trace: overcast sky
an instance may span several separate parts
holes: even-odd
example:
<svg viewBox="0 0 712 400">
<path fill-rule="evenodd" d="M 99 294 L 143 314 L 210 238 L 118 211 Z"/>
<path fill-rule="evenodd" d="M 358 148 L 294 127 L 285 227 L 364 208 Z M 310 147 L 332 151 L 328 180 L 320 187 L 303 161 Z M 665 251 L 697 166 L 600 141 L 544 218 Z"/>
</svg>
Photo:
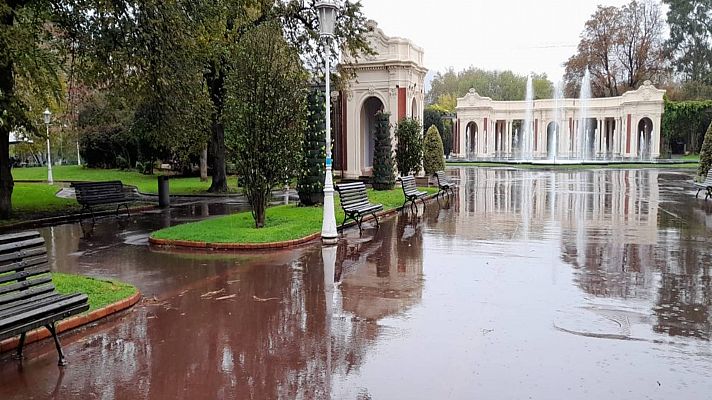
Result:
<svg viewBox="0 0 712 400">
<path fill-rule="evenodd" d="M 575 51 L 585 23 L 599 4 L 620 6 L 630 0 L 443 0 L 437 1 L 415 0 L 362 0 L 364 14 L 370 19 L 375 19 L 387 35 L 406 37 L 425 49 L 425 66 L 432 71 L 443 71 L 449 67 L 459 70 L 472 66 L 488 69 L 504 70 L 509 69 L 522 74 L 533 72 L 545 72 L 554 83 L 563 77 L 563 64 Z"/>
</svg>

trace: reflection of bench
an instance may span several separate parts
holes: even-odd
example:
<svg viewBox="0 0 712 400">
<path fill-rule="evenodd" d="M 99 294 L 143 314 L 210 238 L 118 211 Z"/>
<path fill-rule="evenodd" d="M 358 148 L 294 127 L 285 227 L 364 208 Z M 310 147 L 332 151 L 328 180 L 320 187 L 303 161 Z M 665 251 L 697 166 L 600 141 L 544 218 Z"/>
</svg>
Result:
<svg viewBox="0 0 712 400">
<path fill-rule="evenodd" d="M 438 171 L 433 175 L 436 177 L 439 189 L 438 194 L 439 196 L 442 192 L 443 198 L 448 192 L 452 195 L 454 195 L 454 189 L 455 185 L 449 180 L 444 171 Z"/>
<path fill-rule="evenodd" d="M 344 220 L 340 229 L 343 229 L 344 225 L 349 218 L 353 220 L 357 223 L 360 232 L 362 223 L 364 217 L 370 214 L 376 219 L 377 228 L 379 224 L 376 213 L 384 208 L 381 204 L 374 204 L 369 201 L 365 185 L 363 182 L 355 182 L 351 183 L 342 183 L 335 187 L 339 194 L 341 206 L 345 214 Z"/>
<path fill-rule="evenodd" d="M 706 190 L 706 194 L 705 199 L 706 200 L 710 197 L 712 197 L 712 167 L 708 172 L 706 178 L 704 182 L 700 183 L 695 182 L 694 185 L 699 188 L 698 189 L 696 196 L 697 198 L 698 196 L 700 191 L 705 190 Z"/>
<path fill-rule="evenodd" d="M 14 234 L 0 235 L 0 340 L 20 335 L 20 341 L 17 353 L 21 359 L 25 338 L 28 331 L 45 326 L 54 338 L 59 358 L 59 365 L 65 365 L 64 355 L 56 331 L 56 322 L 68 317 L 85 311 L 89 308 L 87 295 L 81 294 L 64 295 L 57 293 L 51 279 L 44 240 L 38 232 L 23 232 Z"/>
<path fill-rule="evenodd" d="M 407 176 L 403 176 L 399 178 L 401 182 L 403 192 L 405 199 L 402 208 L 404 209 L 406 204 L 411 201 L 411 209 L 415 205 L 417 213 L 417 207 L 416 200 L 420 199 L 425 209 L 425 202 L 423 198 L 427 196 L 427 192 L 417 190 L 415 179 L 411 174 Z"/>
<path fill-rule="evenodd" d="M 130 200 L 125 191 L 121 181 L 108 181 L 104 182 L 75 182 L 71 185 L 75 190 L 77 202 L 83 206 L 79 213 L 83 213 L 86 209 L 91 215 L 94 221 L 94 217 L 93 206 L 108 204 L 117 204 L 116 214 L 118 215 L 120 207 L 123 205 L 126 209 L 127 214 L 129 213 L 128 204 Z"/>
</svg>

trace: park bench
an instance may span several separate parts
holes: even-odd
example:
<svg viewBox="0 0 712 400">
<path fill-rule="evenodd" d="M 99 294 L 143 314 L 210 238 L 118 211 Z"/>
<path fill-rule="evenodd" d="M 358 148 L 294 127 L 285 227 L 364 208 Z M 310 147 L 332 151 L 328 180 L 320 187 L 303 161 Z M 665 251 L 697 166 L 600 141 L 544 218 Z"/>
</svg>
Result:
<svg viewBox="0 0 712 400">
<path fill-rule="evenodd" d="M 437 194 L 439 196 L 442 192 L 443 196 L 448 193 L 454 196 L 454 189 L 455 185 L 449 179 L 446 175 L 444 171 L 438 171 L 433 174 L 436 178 L 439 190 Z"/>
<path fill-rule="evenodd" d="M 128 206 L 130 199 L 126 192 L 124 191 L 124 187 L 121 181 L 106 181 L 102 182 L 73 182 L 71 185 L 75 190 L 77 201 L 82 207 L 79 213 L 82 214 L 87 210 L 90 214 L 93 222 L 95 219 L 93 208 L 95 206 L 109 204 L 117 204 L 116 213 L 118 217 L 121 206 L 125 206 L 127 214 L 130 214 Z"/>
<path fill-rule="evenodd" d="M 21 335 L 17 355 L 21 359 L 25 340 L 26 333 L 37 328 L 45 327 L 53 337 L 59 358 L 59 365 L 65 365 L 65 358 L 56 332 L 56 323 L 65 318 L 85 311 L 89 309 L 88 299 L 85 294 L 62 295 L 56 291 L 51 279 L 45 242 L 37 231 L 0 235 L 0 340 Z"/>
<path fill-rule="evenodd" d="M 351 183 L 343 183 L 336 186 L 336 189 L 339 194 L 341 206 L 345 214 L 344 220 L 340 228 L 343 229 L 345 224 L 348 219 L 354 220 L 357 224 L 361 233 L 363 218 L 372 214 L 376 222 L 377 227 L 380 227 L 376 212 L 381 211 L 384 207 L 380 204 L 371 204 L 368 198 L 365 184 L 362 182 L 353 182 Z"/>
<path fill-rule="evenodd" d="M 405 199 L 403 204 L 402 209 L 405 209 L 405 205 L 409 202 L 411 203 L 411 212 L 414 205 L 415 205 L 417 213 L 417 207 L 416 200 L 420 199 L 425 209 L 425 202 L 423 198 L 427 196 L 427 192 L 417 190 L 415 179 L 412 175 L 405 176 L 399 177 Z"/>
<path fill-rule="evenodd" d="M 706 192 L 705 200 L 706 200 L 711 197 L 712 197 L 712 167 L 708 172 L 705 181 L 701 183 L 695 182 L 694 185 L 698 187 L 698 190 L 696 194 L 696 199 L 698 196 L 700 191 L 705 190 Z"/>
</svg>

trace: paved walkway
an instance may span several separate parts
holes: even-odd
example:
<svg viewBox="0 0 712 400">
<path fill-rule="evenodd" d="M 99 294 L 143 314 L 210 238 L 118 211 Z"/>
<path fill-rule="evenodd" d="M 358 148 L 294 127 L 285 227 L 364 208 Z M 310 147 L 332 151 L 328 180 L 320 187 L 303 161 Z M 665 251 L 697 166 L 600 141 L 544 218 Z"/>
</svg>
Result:
<svg viewBox="0 0 712 400">
<path fill-rule="evenodd" d="M 149 231 L 232 211 L 240 205 L 203 203 L 162 211 L 144 212 L 124 224 L 112 218 L 102 218 L 89 238 L 76 223 L 43 229 L 54 270 L 121 279 L 138 285 L 147 298 L 123 316 L 62 337 L 70 365 L 59 370 L 51 342 L 28 346 L 25 363 L 0 359 L 0 398 L 164 399 L 216 399 L 331 398 L 335 399 L 532 398 L 600 399 L 668 398 L 707 399 L 712 391 L 712 279 L 712 201 L 695 200 L 689 174 L 654 170 L 545 172 L 502 169 L 464 168 L 453 171 L 463 181 L 455 199 L 442 210 L 433 202 L 421 219 L 401 215 L 359 236 L 352 232 L 333 251 L 316 244 L 290 250 L 237 255 L 224 253 L 182 254 L 151 249 L 146 242 Z"/>
</svg>

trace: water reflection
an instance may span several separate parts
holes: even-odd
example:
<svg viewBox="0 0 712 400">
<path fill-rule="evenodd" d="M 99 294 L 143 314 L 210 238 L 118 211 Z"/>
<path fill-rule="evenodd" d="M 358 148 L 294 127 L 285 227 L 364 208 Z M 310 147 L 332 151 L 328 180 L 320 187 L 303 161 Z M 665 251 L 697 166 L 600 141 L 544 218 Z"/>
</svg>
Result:
<svg viewBox="0 0 712 400">
<path fill-rule="evenodd" d="M 575 282 L 586 293 L 597 297 L 645 300 L 651 302 L 657 320 L 652 327 L 657 332 L 678 336 L 690 336 L 709 340 L 712 323 L 710 317 L 712 250 L 709 245 L 709 221 L 712 213 L 706 203 L 699 206 L 687 189 L 678 186 L 690 177 L 683 174 L 661 172 L 657 170 L 603 170 L 559 172 L 524 171 L 520 170 L 463 168 L 456 172 L 465 183 L 458 193 L 462 209 L 454 223 L 445 232 L 472 240 L 500 240 L 549 242 L 558 239 L 561 260 L 574 269 Z M 663 203 L 661 199 L 662 186 L 682 198 Z"/>
<path fill-rule="evenodd" d="M 335 398 L 561 398 L 623 398 L 668 397 L 705 398 L 712 389 L 711 304 L 712 299 L 710 234 L 712 207 L 688 193 L 687 175 L 649 170 L 553 171 L 463 168 L 448 171 L 461 182 L 455 197 L 441 207 L 431 202 L 421 218 L 403 214 L 360 236 L 347 234 L 336 247 L 306 246 L 299 249 L 245 254 L 223 253 L 188 254 L 150 248 L 144 241 L 151 230 L 228 211 L 237 205 L 202 204 L 134 216 L 122 230 L 109 219 L 100 220 L 91 239 L 84 237 L 78 224 L 44 229 L 54 270 L 118 278 L 138 284 L 146 298 L 128 314 L 63 337 L 72 365 L 58 378 L 52 343 L 30 346 L 23 370 L 7 360 L 0 360 L 0 399 L 45 398 L 49 396 L 116 399 L 151 398 Z"/>
</svg>

